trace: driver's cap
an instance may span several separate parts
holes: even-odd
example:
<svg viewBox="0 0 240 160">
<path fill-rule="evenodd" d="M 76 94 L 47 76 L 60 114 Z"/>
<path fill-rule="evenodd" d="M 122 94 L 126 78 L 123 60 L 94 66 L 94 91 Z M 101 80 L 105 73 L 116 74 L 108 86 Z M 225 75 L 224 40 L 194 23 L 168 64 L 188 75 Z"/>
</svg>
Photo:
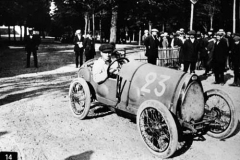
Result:
<svg viewBox="0 0 240 160">
<path fill-rule="evenodd" d="M 104 44 L 99 47 L 99 51 L 103 52 L 104 53 L 112 53 L 114 49 L 114 46 L 111 44 Z"/>
</svg>

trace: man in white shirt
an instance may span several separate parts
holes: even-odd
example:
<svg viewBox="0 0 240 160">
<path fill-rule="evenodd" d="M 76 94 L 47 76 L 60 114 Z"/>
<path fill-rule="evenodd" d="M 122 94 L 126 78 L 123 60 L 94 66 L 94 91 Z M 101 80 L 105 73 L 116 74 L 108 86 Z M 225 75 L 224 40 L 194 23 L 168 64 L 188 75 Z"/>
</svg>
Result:
<svg viewBox="0 0 240 160">
<path fill-rule="evenodd" d="M 112 57 L 111 56 L 114 49 L 114 46 L 110 44 L 104 44 L 99 47 L 99 49 L 101 56 L 99 59 L 94 62 L 92 71 L 93 75 L 93 79 L 96 83 L 100 83 L 105 81 L 108 77 L 109 76 L 107 72 L 107 70 L 112 61 Z M 118 72 L 118 64 L 117 62 L 113 64 L 109 70 L 109 72 L 116 75 Z"/>
</svg>

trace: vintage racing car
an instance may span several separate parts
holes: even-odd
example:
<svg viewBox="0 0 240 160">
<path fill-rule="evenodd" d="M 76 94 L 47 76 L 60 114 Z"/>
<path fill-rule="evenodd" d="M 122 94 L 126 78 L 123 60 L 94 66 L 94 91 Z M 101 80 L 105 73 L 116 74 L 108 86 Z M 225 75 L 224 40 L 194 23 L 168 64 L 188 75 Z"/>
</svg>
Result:
<svg viewBox="0 0 240 160">
<path fill-rule="evenodd" d="M 96 59 L 91 60 L 82 65 L 78 72 L 78 78 L 74 79 L 70 85 L 69 91 L 70 105 L 73 114 L 80 119 L 84 119 L 88 115 L 92 101 L 97 101 L 109 107 L 113 110 L 120 110 L 136 116 L 137 125 L 141 138 L 148 149 L 154 154 L 162 158 L 168 158 L 176 151 L 179 140 L 179 134 L 193 134 L 191 135 L 205 134 L 220 139 L 224 139 L 230 136 L 235 130 L 237 125 L 236 114 L 233 103 L 229 96 L 222 91 L 214 89 L 209 90 L 204 92 L 200 79 L 196 74 L 191 74 L 172 69 L 132 60 L 131 62 L 126 58 L 119 58 L 109 65 L 108 72 L 108 77 L 103 83 L 99 84 L 93 81 L 92 72 L 92 68 L 93 64 Z M 119 69 L 118 75 L 114 78 L 111 77 L 110 69 L 113 63 L 118 63 Z"/>
</svg>

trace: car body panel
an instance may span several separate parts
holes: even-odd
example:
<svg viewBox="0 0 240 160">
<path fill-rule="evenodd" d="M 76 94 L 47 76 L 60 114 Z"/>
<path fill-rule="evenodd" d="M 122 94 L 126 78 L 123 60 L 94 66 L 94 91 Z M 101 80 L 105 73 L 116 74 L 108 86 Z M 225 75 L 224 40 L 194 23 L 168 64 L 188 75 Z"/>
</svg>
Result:
<svg viewBox="0 0 240 160">
<path fill-rule="evenodd" d="M 96 95 L 96 99 L 100 102 L 114 107 L 132 114 L 136 115 L 139 107 L 143 102 L 150 99 L 159 101 L 162 103 L 170 110 L 175 114 L 177 110 L 177 106 L 181 105 L 181 104 L 184 99 L 184 92 L 191 81 L 193 75 L 180 71 L 167 68 L 161 67 L 147 63 L 143 63 L 138 61 L 130 61 L 129 63 L 123 64 L 121 69 L 118 74 L 117 79 L 109 78 L 103 83 L 99 84 L 94 82 L 92 76 L 92 66 L 95 60 L 95 59 L 87 62 L 80 68 L 78 73 L 79 77 L 83 78 L 92 85 L 94 91 Z M 195 108 L 195 112 L 199 112 L 197 108 Z M 202 110 L 200 113 L 202 114 Z"/>
<path fill-rule="evenodd" d="M 144 101 L 150 99 L 161 101 L 164 105 L 168 107 L 168 110 L 170 107 L 172 98 L 174 95 L 179 82 L 179 80 L 185 73 L 170 69 L 156 66 L 157 65 L 146 64 L 143 66 L 141 66 L 135 74 L 132 80 L 130 89 L 129 90 L 129 104 L 135 105 L 139 105 Z M 136 91 L 140 93 L 140 97 L 136 97 Z"/>
</svg>

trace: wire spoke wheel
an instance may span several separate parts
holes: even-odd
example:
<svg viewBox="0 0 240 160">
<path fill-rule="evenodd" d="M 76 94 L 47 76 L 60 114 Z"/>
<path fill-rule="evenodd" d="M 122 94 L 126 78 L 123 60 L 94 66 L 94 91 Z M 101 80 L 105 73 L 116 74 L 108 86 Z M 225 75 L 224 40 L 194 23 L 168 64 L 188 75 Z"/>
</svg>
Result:
<svg viewBox="0 0 240 160">
<path fill-rule="evenodd" d="M 209 129 L 207 133 L 208 135 L 216 138 L 223 139 L 231 135 L 234 130 L 235 130 L 237 126 L 235 109 L 232 101 L 229 96 L 225 93 L 219 90 L 210 90 L 206 92 L 205 114 L 205 117 L 214 121 L 209 124 Z"/>
<path fill-rule="evenodd" d="M 178 134 L 175 121 L 174 120 L 169 110 L 164 105 L 159 102 L 154 100 L 149 100 L 151 101 L 145 101 L 140 107 L 138 111 L 137 117 L 137 121 L 138 129 L 143 141 L 149 150 L 156 155 L 162 158 L 166 158 L 172 155 L 175 151 L 177 146 L 178 140 Z"/>
<path fill-rule="evenodd" d="M 84 119 L 87 115 L 89 111 L 91 102 L 90 93 L 90 91 L 88 85 L 84 79 L 80 78 L 79 78 L 77 79 L 76 79 L 71 83 L 69 91 L 70 105 L 70 107 L 74 115 L 80 119 Z"/>
<path fill-rule="evenodd" d="M 165 121 L 162 116 L 156 109 L 152 108 L 146 108 L 142 113 L 140 116 L 140 122 L 139 124 L 141 129 L 141 133 L 146 143 L 152 147 L 155 151 L 161 152 L 165 151 L 168 146 L 170 141 L 170 137 L 166 122 Z"/>
</svg>

